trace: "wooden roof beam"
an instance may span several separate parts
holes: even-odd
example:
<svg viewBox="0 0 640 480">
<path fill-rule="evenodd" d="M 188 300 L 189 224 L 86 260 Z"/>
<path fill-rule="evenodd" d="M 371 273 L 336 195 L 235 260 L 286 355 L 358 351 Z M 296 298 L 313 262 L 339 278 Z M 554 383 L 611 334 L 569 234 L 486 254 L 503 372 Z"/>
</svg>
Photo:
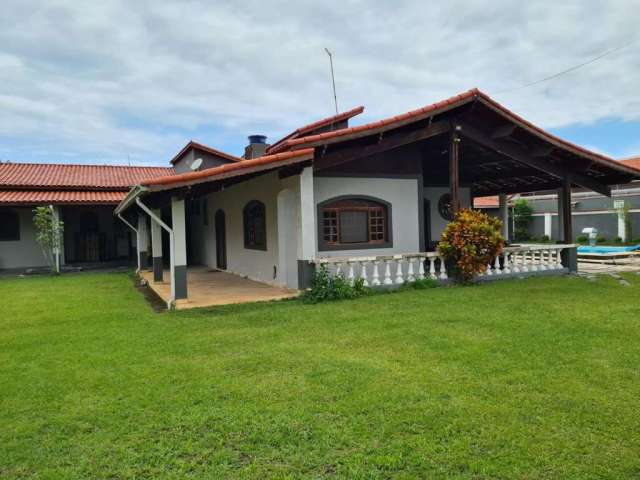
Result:
<svg viewBox="0 0 640 480">
<path fill-rule="evenodd" d="M 559 166 L 552 165 L 538 157 L 531 155 L 527 150 L 516 145 L 492 139 L 488 133 L 486 133 L 466 122 L 460 124 L 462 127 L 460 134 L 478 143 L 503 154 L 518 162 L 541 171 L 552 175 L 561 180 L 570 175 L 573 183 L 609 197 L 611 196 L 611 190 L 609 186 L 602 184 L 595 179 L 586 175 L 568 170 Z"/>
<path fill-rule="evenodd" d="M 349 146 L 332 152 L 324 153 L 319 147 L 316 152 L 316 157 L 314 164 L 316 170 L 320 170 L 336 166 L 343 163 L 352 161 L 360 158 L 377 154 L 412 143 L 427 139 L 435 136 L 449 132 L 450 126 L 448 122 L 442 121 L 438 121 L 429 124 L 426 128 L 422 128 L 414 131 L 392 134 L 388 132 L 383 136 L 378 138 L 376 143 L 364 146 L 358 145 Z"/>
</svg>

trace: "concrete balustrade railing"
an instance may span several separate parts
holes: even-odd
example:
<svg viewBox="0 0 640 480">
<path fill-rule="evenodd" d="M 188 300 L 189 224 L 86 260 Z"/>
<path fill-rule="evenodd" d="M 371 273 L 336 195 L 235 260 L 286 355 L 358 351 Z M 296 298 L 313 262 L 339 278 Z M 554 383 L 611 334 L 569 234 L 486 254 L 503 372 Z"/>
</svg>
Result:
<svg viewBox="0 0 640 480">
<path fill-rule="evenodd" d="M 387 256 L 371 256 L 336 258 L 317 258 L 311 262 L 317 267 L 325 266 L 330 276 L 341 275 L 351 283 L 361 278 L 364 285 L 370 287 L 390 287 L 427 278 L 446 282 L 449 278 L 444 258 L 437 252 L 425 252 Z M 501 276 L 505 278 L 509 276 L 528 275 L 545 272 L 563 273 L 567 270 L 562 263 L 561 251 L 576 247 L 572 245 L 529 245 L 508 247 L 488 265 L 486 271 L 478 275 L 478 279 L 488 279 Z"/>
<path fill-rule="evenodd" d="M 314 260 L 316 267 L 324 266 L 331 276 L 341 275 L 351 282 L 361 278 L 364 285 L 374 287 L 400 285 L 404 283 L 429 278 L 440 280 L 447 280 L 448 276 L 444 259 L 436 252 L 419 253 L 388 256 L 371 256 L 340 258 L 319 258 Z"/>
<path fill-rule="evenodd" d="M 506 247 L 501 254 L 488 264 L 485 271 L 477 276 L 483 278 L 502 275 L 521 274 L 530 274 L 538 272 L 561 272 L 567 270 L 562 262 L 562 251 L 566 249 L 575 248 L 575 245 L 566 245 L 533 245 Z"/>
</svg>

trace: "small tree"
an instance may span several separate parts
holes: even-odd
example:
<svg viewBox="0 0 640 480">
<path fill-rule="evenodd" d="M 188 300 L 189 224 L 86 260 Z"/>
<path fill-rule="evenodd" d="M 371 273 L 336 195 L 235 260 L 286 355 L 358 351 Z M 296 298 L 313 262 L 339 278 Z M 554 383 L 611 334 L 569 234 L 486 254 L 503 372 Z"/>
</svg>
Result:
<svg viewBox="0 0 640 480">
<path fill-rule="evenodd" d="M 54 213 L 52 208 L 48 207 L 38 207 L 34 209 L 34 216 L 33 220 L 36 228 L 36 240 L 42 249 L 43 254 L 53 273 L 59 274 L 59 266 L 57 261 L 56 254 L 61 250 L 63 231 L 64 227 L 63 222 L 58 220 Z"/>
<path fill-rule="evenodd" d="M 513 210 L 515 227 L 514 234 L 514 238 L 520 241 L 529 239 L 528 227 L 532 217 L 533 209 L 528 203 L 526 199 L 519 199 L 515 201 Z"/>
<path fill-rule="evenodd" d="M 463 209 L 456 214 L 454 220 L 446 226 L 438 246 L 439 252 L 448 260 L 454 262 L 460 278 L 464 283 L 470 282 L 477 274 L 485 271 L 488 264 L 493 261 L 495 257 L 501 253 L 504 247 L 505 241 L 501 234 L 502 222 L 497 218 L 488 216 L 480 211 L 469 209 Z"/>
</svg>

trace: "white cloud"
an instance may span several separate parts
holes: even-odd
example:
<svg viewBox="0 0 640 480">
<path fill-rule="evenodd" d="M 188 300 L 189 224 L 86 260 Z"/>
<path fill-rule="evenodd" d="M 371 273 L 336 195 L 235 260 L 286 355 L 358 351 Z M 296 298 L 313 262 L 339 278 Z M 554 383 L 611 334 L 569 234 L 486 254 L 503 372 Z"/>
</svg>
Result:
<svg viewBox="0 0 640 480">
<path fill-rule="evenodd" d="M 477 86 L 491 94 L 542 78 L 638 38 L 636 23 L 640 9 L 636 1 L 513 2 L 509 1 L 395 2 L 262 2 L 97 2 L 4 0 L 0 28 L 0 141 L 12 145 L 10 159 L 42 152 L 42 159 L 59 160 L 75 155 L 88 161 L 110 161 L 127 159 L 162 164 L 191 137 L 239 152 L 246 134 L 260 132 L 274 138 L 295 127 L 332 113 L 333 108 L 325 46 L 334 51 L 339 105 L 344 109 L 360 104 L 367 106 L 365 120 L 397 114 Z M 532 121 L 549 128 L 609 119 L 640 120 L 638 43 L 581 69 L 535 87 L 495 95 L 496 99 Z"/>
</svg>

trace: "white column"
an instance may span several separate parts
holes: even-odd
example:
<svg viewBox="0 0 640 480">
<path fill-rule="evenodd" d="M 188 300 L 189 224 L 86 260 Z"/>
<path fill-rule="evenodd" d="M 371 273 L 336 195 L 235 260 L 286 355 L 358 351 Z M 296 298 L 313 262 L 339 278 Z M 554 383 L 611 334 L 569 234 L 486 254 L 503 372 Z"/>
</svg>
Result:
<svg viewBox="0 0 640 480">
<path fill-rule="evenodd" d="M 173 240 L 172 263 L 172 288 L 175 294 L 175 300 L 187 298 L 187 262 L 186 237 L 185 200 L 179 197 L 172 197 L 171 202 Z"/>
<path fill-rule="evenodd" d="M 295 197 L 293 192 L 288 189 L 282 189 L 277 196 L 277 222 L 278 244 L 278 265 L 277 278 L 280 283 L 290 288 L 297 289 L 299 282 L 298 277 L 297 230 L 295 214 Z"/>
<path fill-rule="evenodd" d="M 313 173 L 312 167 L 306 167 L 299 176 L 300 184 L 300 243 L 300 249 L 301 259 L 306 260 L 310 260 L 315 257 L 317 248 L 317 230 L 315 214 L 314 186 Z"/>
<path fill-rule="evenodd" d="M 148 259 L 147 255 L 148 241 L 147 215 L 140 211 L 138 213 L 138 221 L 137 228 L 138 232 L 137 237 L 137 251 L 139 259 L 138 264 L 139 271 L 146 270 L 148 266 Z"/>
<path fill-rule="evenodd" d="M 509 220 L 508 209 L 507 194 L 499 194 L 499 208 L 500 218 L 502 222 L 502 235 L 508 243 L 509 237 Z"/>
<path fill-rule="evenodd" d="M 553 238 L 552 231 L 552 214 L 548 212 L 544 214 L 544 235 L 546 235 L 549 239 Z"/>
<path fill-rule="evenodd" d="M 620 237 L 624 243 L 630 239 L 626 239 L 626 234 L 624 214 L 623 215 L 625 205 L 624 200 L 614 200 L 614 207 L 616 211 L 618 220 L 617 223 L 618 237 Z"/>
<path fill-rule="evenodd" d="M 152 261 L 154 276 L 154 282 L 161 282 L 163 279 L 163 263 L 162 240 L 162 229 L 160 225 L 151 218 Z M 161 218 L 161 209 L 156 209 L 152 212 L 159 218 Z"/>
</svg>

